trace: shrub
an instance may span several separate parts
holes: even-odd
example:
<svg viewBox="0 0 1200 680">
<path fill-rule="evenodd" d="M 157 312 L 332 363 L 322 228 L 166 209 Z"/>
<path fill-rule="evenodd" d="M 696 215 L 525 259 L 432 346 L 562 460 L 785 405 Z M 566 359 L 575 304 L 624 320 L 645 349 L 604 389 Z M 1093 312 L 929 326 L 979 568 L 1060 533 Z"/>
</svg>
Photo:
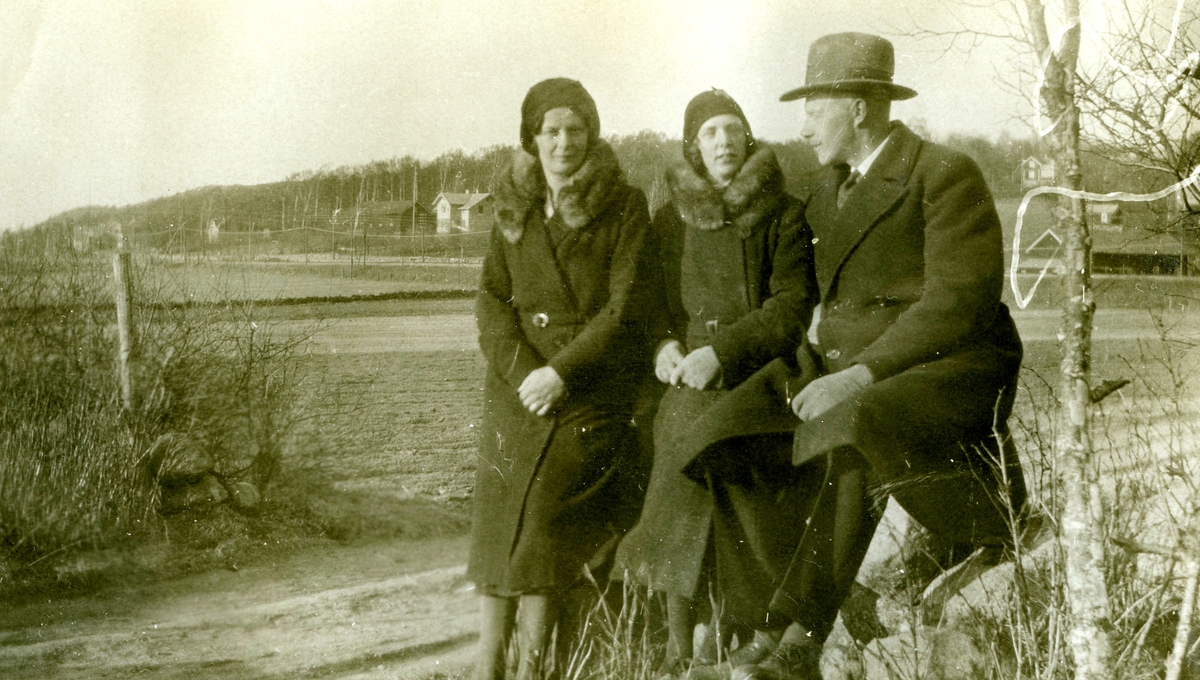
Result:
<svg viewBox="0 0 1200 680">
<path fill-rule="evenodd" d="M 215 476 L 227 483 L 244 479 L 264 488 L 278 470 L 283 441 L 295 419 L 296 378 L 288 361 L 303 340 L 299 336 L 281 334 L 253 319 L 254 308 L 228 306 L 186 307 L 167 303 L 158 271 L 135 268 L 136 335 L 139 341 L 134 374 L 135 396 L 132 410 L 123 410 L 115 368 L 116 344 L 109 257 L 79 254 L 68 244 L 45 241 L 33 252 L 10 237 L 0 243 L 0 378 L 0 536 L 5 537 L 7 559 L 24 566 L 77 547 L 103 547 L 159 530 L 160 491 L 151 457 L 163 435 L 187 439 L 213 457 Z"/>
</svg>

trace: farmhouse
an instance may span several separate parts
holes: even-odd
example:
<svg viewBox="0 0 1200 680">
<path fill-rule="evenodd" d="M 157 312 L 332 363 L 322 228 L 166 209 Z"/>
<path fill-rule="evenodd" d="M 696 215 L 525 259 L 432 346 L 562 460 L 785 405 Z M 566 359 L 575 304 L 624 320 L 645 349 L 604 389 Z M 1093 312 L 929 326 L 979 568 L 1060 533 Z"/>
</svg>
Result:
<svg viewBox="0 0 1200 680">
<path fill-rule="evenodd" d="M 437 233 L 452 233 L 456 232 L 483 231 L 489 230 L 495 219 L 495 209 L 494 200 L 490 193 L 457 193 L 443 192 L 433 201 L 437 217 Z"/>
<path fill-rule="evenodd" d="M 1020 167 L 1021 177 L 1021 186 L 1023 190 L 1054 184 L 1056 180 L 1056 166 L 1053 160 L 1044 161 L 1034 157 L 1030 157 L 1023 160 Z"/>
<path fill-rule="evenodd" d="M 396 201 L 376 201 L 365 204 L 359 219 L 365 221 L 365 227 L 374 233 L 383 234 L 420 234 L 433 233 L 436 225 L 433 212 L 422 204 L 409 200 L 400 200 Z"/>
</svg>

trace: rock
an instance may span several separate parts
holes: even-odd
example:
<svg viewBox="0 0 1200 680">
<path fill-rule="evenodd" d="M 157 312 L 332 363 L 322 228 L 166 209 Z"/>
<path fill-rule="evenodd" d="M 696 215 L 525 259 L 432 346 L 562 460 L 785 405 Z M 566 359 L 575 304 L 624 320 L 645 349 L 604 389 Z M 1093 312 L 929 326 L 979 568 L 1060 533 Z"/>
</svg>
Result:
<svg viewBox="0 0 1200 680">
<path fill-rule="evenodd" d="M 230 503 L 236 509 L 242 512 L 256 512 L 261 501 L 261 496 L 257 488 L 252 483 L 241 481 L 229 485 L 228 489 L 230 496 Z"/>
<path fill-rule="evenodd" d="M 960 547 L 957 555 L 953 544 L 929 532 L 907 514 L 894 499 L 889 498 L 883 517 L 870 545 L 856 579 L 861 584 L 884 597 L 901 601 L 916 601 L 924 590 L 941 572 L 969 554 Z"/>
<path fill-rule="evenodd" d="M 876 530 L 859 570 L 857 581 L 878 593 L 887 588 L 893 579 L 894 565 L 902 551 L 905 538 L 911 527 L 917 523 L 889 496 L 884 514 Z"/>
<path fill-rule="evenodd" d="M 922 627 L 918 627 L 913 630 L 885 638 L 878 638 L 865 647 L 863 654 L 864 677 L 872 679 L 881 678 L 926 678 L 929 644 L 928 636 Z"/>
<path fill-rule="evenodd" d="M 217 478 L 210 474 L 205 474 L 197 483 L 181 487 L 174 487 L 164 488 L 160 510 L 161 514 L 174 514 L 187 509 L 215 505 L 227 500 L 229 495 L 225 488 Z"/>
<path fill-rule="evenodd" d="M 981 680 L 992 677 L 990 659 L 974 636 L 960 630 L 952 629 L 936 629 L 924 628 L 930 637 L 928 667 L 925 674 L 921 676 L 934 680 Z"/>
<path fill-rule="evenodd" d="M 879 597 L 876 602 L 876 616 L 881 625 L 891 636 L 908 634 L 920 623 L 918 610 L 908 604 L 886 597 Z"/>
<path fill-rule="evenodd" d="M 168 433 L 159 437 L 151 447 L 150 456 L 151 470 L 160 485 L 169 488 L 183 487 L 198 483 L 205 475 L 213 470 L 215 463 L 214 457 L 195 440 L 189 437 Z"/>
<path fill-rule="evenodd" d="M 1026 574 L 1023 593 L 1013 593 L 1016 564 L 1011 561 L 1004 562 L 987 570 L 978 578 L 966 585 L 946 601 L 942 614 L 942 621 L 946 627 L 955 628 L 969 627 L 980 619 L 1001 622 L 1007 618 L 1014 597 L 1020 596 L 1025 606 L 1034 608 L 1030 613 L 1037 615 L 1036 608 L 1043 606 L 1053 598 L 1044 590 L 1045 582 L 1038 574 L 1047 570 L 1055 548 L 1054 541 L 1046 541 L 1022 555 L 1022 566 Z"/>
<path fill-rule="evenodd" d="M 918 626 L 908 633 L 877 639 L 865 647 L 863 658 L 864 678 L 920 678 L 924 680 L 991 680 L 997 676 L 993 671 L 992 659 L 987 655 L 984 645 L 970 633 L 955 629 Z"/>
<path fill-rule="evenodd" d="M 840 615 L 824 645 L 820 667 L 823 680 L 865 680 L 863 660 L 863 655 L 854 638 L 844 625 Z"/>
</svg>

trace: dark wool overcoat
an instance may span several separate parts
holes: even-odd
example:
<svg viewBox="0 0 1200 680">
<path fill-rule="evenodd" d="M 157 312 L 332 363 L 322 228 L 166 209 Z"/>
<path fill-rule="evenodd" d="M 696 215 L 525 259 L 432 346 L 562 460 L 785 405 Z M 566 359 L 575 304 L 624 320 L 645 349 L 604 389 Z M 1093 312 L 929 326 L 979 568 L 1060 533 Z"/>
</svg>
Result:
<svg viewBox="0 0 1200 680">
<path fill-rule="evenodd" d="M 656 211 L 651 231 L 658 252 L 656 286 L 661 294 L 654 332 L 656 341 L 679 340 L 688 352 L 711 344 L 722 366 L 721 386 L 706 391 L 668 387 L 654 424 L 654 462 L 642 517 L 618 548 L 617 564 L 654 588 L 688 596 L 694 594 L 700 578 L 712 524 L 713 496 L 705 486 L 682 475 L 681 466 L 693 453 L 679 445 L 695 427 L 719 429 L 729 424 L 710 420 L 709 407 L 738 384 L 777 357 L 793 355 L 811 317 L 816 291 L 812 268 L 812 238 L 802 221 L 802 205 L 785 193 L 781 171 L 773 150 L 760 144 L 727 188 L 719 191 L 688 164 L 673 168 L 667 177 L 672 200 Z"/>
<path fill-rule="evenodd" d="M 786 390 L 795 395 L 795 383 L 788 385 L 788 372 L 778 363 L 742 387 L 742 400 L 728 403 L 725 416 L 735 421 L 752 411 L 759 417 L 740 434 L 797 425 L 793 461 L 798 466 L 845 445 L 858 449 L 906 508 L 930 529 L 964 543 L 986 541 L 1008 532 L 987 490 L 974 483 L 979 468 L 964 467 L 964 454 L 981 445 L 994 450 L 993 427 L 1004 433 L 1014 397 L 1023 348 L 1007 307 L 1000 301 L 1003 278 L 1002 232 L 992 197 L 976 164 L 964 155 L 917 137 L 903 124 L 895 123 L 886 146 L 840 210 L 836 201 L 841 175 L 832 167 L 820 171 L 806 206 L 805 220 L 811 227 L 822 308 L 817 330 L 821 370 L 829 374 L 859 363 L 869 368 L 876 381 L 856 397 L 801 425 L 781 408 Z M 1023 501 L 1024 487 L 1014 450 L 1006 446 L 1015 502 Z M 698 452 L 710 443 L 710 433 L 696 431 L 691 446 Z"/>
<path fill-rule="evenodd" d="M 588 159 L 560 194 L 556 215 L 545 218 L 545 183 L 537 158 L 518 150 L 510 175 L 496 191 L 498 214 L 476 304 L 481 349 L 486 359 L 485 408 L 476 473 L 473 526 L 468 576 L 487 592 L 509 595 L 567 587 L 582 574 L 582 566 L 613 547 L 622 532 L 635 521 L 641 500 L 637 474 L 642 466 L 630 418 L 635 388 L 650 370 L 645 322 L 643 245 L 650 222 L 644 193 L 625 184 L 611 148 L 600 140 L 590 149 Z M 521 403 L 516 389 L 534 369 L 551 365 L 567 384 L 567 396 L 554 413 L 541 417 L 531 414 Z"/>
</svg>

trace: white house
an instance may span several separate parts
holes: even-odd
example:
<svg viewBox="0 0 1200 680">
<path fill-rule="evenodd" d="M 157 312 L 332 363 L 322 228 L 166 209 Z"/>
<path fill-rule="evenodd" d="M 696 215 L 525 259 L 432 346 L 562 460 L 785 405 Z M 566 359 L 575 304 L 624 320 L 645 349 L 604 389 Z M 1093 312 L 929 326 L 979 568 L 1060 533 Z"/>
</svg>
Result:
<svg viewBox="0 0 1200 680">
<path fill-rule="evenodd" d="M 485 231 L 490 228 L 495 218 L 495 209 L 494 200 L 490 193 L 461 193 L 443 192 L 433 201 L 437 220 L 437 233 L 446 233 L 476 231 Z"/>
<path fill-rule="evenodd" d="M 1024 190 L 1052 184 L 1056 181 L 1056 169 L 1054 160 L 1043 161 L 1033 157 L 1024 159 L 1021 163 L 1021 185 Z"/>
</svg>

